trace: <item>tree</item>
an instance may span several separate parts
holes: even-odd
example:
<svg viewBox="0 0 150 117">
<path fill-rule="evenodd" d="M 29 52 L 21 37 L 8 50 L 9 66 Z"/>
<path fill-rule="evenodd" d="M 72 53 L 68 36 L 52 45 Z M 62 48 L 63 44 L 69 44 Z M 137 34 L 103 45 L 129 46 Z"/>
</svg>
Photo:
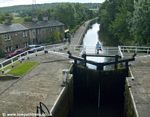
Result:
<svg viewBox="0 0 150 117">
<path fill-rule="evenodd" d="M 110 1 L 105 1 L 102 5 L 99 11 L 100 13 L 99 18 L 100 16 L 101 29 L 101 33 L 104 33 L 105 37 L 106 37 L 104 41 L 106 40 L 108 41 L 109 39 L 109 43 L 113 45 L 128 44 L 130 43 L 131 39 L 131 37 L 129 29 L 129 19 L 131 18 L 133 10 L 133 1 L 131 0 L 108 0 Z"/>
<path fill-rule="evenodd" d="M 138 45 L 150 45 L 150 38 L 149 40 L 150 34 L 150 21 L 149 23 L 150 19 L 150 3 L 148 1 L 144 0 L 142 1 L 138 1 L 135 6 L 135 9 L 133 13 L 133 17 L 131 23 L 131 28 L 130 30 L 134 38 L 135 44 Z"/>
<path fill-rule="evenodd" d="M 121 4 L 118 8 L 118 11 L 114 20 L 114 21 L 111 22 L 110 29 L 112 32 L 114 36 L 118 41 L 118 44 L 125 45 L 123 44 L 127 45 L 132 44 L 133 40 L 133 39 L 130 34 L 129 27 L 128 25 L 130 24 L 128 23 L 130 18 L 131 18 L 132 14 L 133 3 L 131 0 L 125 1 L 127 0 L 123 0 Z"/>
</svg>

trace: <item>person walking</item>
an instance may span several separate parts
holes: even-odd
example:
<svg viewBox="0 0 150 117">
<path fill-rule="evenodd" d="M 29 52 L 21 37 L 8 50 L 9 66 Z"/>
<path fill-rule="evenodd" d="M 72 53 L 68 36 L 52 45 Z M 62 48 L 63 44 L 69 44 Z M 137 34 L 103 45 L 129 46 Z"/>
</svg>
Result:
<svg viewBox="0 0 150 117">
<path fill-rule="evenodd" d="M 99 42 L 97 42 L 96 45 L 96 53 L 99 54 L 100 49 L 101 51 L 101 46 Z"/>
</svg>

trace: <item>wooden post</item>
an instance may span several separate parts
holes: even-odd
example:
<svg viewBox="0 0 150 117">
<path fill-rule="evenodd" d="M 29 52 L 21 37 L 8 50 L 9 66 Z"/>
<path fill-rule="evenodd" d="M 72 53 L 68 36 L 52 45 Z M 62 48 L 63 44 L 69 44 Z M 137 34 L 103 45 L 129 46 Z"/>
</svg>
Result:
<svg viewBox="0 0 150 117">
<path fill-rule="evenodd" d="M 20 54 L 19 59 L 20 63 L 22 63 L 22 58 Z"/>
<path fill-rule="evenodd" d="M 82 56 L 84 59 L 84 65 L 86 68 L 86 56 L 85 52 Z"/>
<path fill-rule="evenodd" d="M 77 65 L 77 60 L 75 58 L 74 63 L 74 65 Z"/>
<path fill-rule="evenodd" d="M 118 60 L 119 56 L 117 54 L 115 57 L 115 64 L 114 69 L 117 70 L 118 68 Z"/>
<path fill-rule="evenodd" d="M 37 51 L 36 49 L 35 54 L 37 57 Z"/>
<path fill-rule="evenodd" d="M 13 57 L 11 60 L 12 68 L 14 68 L 13 59 Z"/>
<path fill-rule="evenodd" d="M 125 62 L 125 67 L 127 72 L 127 76 L 128 74 L 129 68 L 128 61 Z"/>
<path fill-rule="evenodd" d="M 103 65 L 99 64 L 97 66 L 97 70 L 103 70 Z"/>
</svg>

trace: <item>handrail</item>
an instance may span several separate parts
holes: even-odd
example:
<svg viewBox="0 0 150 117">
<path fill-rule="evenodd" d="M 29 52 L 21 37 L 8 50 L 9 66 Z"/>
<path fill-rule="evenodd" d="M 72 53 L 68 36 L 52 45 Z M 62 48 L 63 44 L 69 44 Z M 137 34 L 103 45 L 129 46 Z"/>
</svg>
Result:
<svg viewBox="0 0 150 117">
<path fill-rule="evenodd" d="M 150 47 L 138 46 L 118 46 L 118 49 L 121 56 L 124 57 L 123 52 L 131 53 L 129 52 L 139 53 L 137 52 L 149 54 L 150 52 Z M 142 56 L 143 56 L 143 55 L 142 54 Z"/>
<path fill-rule="evenodd" d="M 150 47 L 140 46 L 121 46 L 119 47 L 131 48 L 150 48 Z"/>
<path fill-rule="evenodd" d="M 46 117 L 52 117 L 52 114 L 51 116 L 50 112 L 48 108 L 44 103 L 40 102 L 39 105 L 38 107 L 37 105 L 36 116 L 37 117 L 43 116 L 43 117 L 45 116 Z M 42 109 L 45 108 L 47 110 Z M 43 114 L 44 114 L 45 115 L 43 115 Z"/>
</svg>

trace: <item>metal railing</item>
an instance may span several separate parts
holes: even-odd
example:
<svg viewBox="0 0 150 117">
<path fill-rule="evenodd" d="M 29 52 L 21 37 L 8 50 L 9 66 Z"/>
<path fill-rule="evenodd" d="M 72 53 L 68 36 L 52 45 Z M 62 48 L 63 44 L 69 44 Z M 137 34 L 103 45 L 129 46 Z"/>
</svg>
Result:
<svg viewBox="0 0 150 117">
<path fill-rule="evenodd" d="M 40 102 L 39 105 L 38 107 L 37 105 L 36 112 L 36 117 L 42 117 L 40 116 L 47 117 L 52 117 L 52 114 L 51 116 L 50 112 L 48 108 L 44 103 Z"/>
</svg>

